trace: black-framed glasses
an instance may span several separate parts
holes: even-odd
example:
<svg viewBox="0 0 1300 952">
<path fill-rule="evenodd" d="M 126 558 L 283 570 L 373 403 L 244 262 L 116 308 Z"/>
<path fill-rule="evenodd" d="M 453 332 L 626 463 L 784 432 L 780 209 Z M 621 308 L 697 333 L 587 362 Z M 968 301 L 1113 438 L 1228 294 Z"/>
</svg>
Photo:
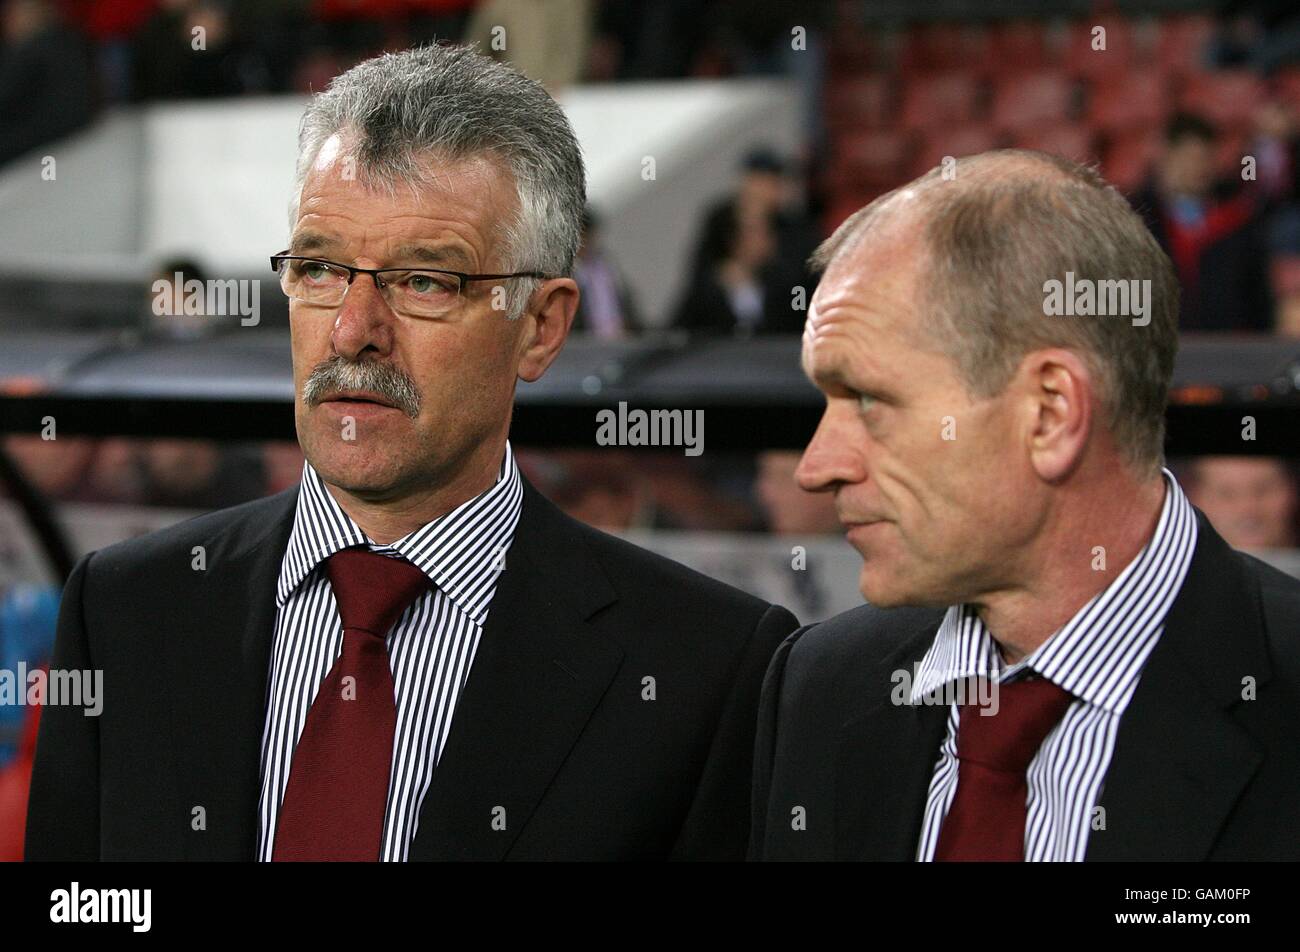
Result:
<svg viewBox="0 0 1300 952">
<path fill-rule="evenodd" d="M 392 268 L 370 269 L 351 266 L 308 256 L 291 255 L 287 251 L 270 257 L 272 268 L 279 275 L 281 288 L 287 296 L 313 306 L 340 308 L 357 274 L 369 274 L 395 313 L 413 317 L 443 317 L 457 306 L 462 290 L 468 282 L 512 279 L 521 277 L 546 278 L 545 272 L 532 271 L 503 274 L 473 274 L 429 268 Z"/>
</svg>

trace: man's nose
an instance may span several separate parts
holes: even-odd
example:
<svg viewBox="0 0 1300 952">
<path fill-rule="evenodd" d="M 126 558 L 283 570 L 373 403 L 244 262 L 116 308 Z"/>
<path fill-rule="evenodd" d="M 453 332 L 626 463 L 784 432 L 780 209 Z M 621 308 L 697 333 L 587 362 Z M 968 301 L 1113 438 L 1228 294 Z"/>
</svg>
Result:
<svg viewBox="0 0 1300 952">
<path fill-rule="evenodd" d="M 838 484 L 862 482 L 865 478 L 861 447 L 862 435 L 851 433 L 852 427 L 833 406 L 828 406 L 795 471 L 795 480 L 802 489 L 809 492 L 823 492 L 833 490 Z"/>
<path fill-rule="evenodd" d="M 331 339 L 335 352 L 346 359 L 355 360 L 371 348 L 381 354 L 387 354 L 392 348 L 394 327 L 396 319 L 373 276 L 359 273 L 354 279 L 337 313 Z"/>
</svg>

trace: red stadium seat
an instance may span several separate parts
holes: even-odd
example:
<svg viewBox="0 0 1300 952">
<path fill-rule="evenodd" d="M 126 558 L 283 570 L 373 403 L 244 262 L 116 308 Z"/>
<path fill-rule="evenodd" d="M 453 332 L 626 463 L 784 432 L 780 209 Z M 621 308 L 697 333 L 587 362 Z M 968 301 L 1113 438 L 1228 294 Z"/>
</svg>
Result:
<svg viewBox="0 0 1300 952">
<path fill-rule="evenodd" d="M 1160 149 L 1161 132 L 1157 129 L 1140 130 L 1117 137 L 1111 141 L 1104 151 L 1102 169 L 1103 176 L 1123 192 L 1131 193 L 1143 184 Z"/>
<path fill-rule="evenodd" d="M 993 124 L 1001 130 L 1020 131 L 1043 125 L 1062 123 L 1068 120 L 1073 110 L 1075 91 L 1074 83 L 1065 74 L 1055 71 L 1046 71 L 1005 79 L 998 86 L 994 95 L 992 114 Z"/>
<path fill-rule="evenodd" d="M 922 25 L 909 30 L 903 40 L 897 68 L 904 75 L 965 70 L 986 61 L 988 55 L 989 39 L 987 31 L 976 24 L 932 23 Z"/>
<path fill-rule="evenodd" d="M 914 141 L 911 135 L 897 130 L 864 130 L 857 132 L 846 132 L 839 136 L 834 147 L 830 171 L 831 181 L 830 186 L 833 192 L 886 190 L 903 182 L 914 150 Z"/>
<path fill-rule="evenodd" d="M 1014 144 L 1022 148 L 1034 149 L 1083 163 L 1090 164 L 1097 162 L 1099 158 L 1096 147 L 1095 138 L 1090 130 L 1080 124 L 1063 124 L 1025 131 L 1016 137 Z"/>
<path fill-rule="evenodd" d="M 967 122 L 977 118 L 981 103 L 981 90 L 979 81 L 969 72 L 953 72 L 931 76 L 917 77 L 909 82 L 904 93 L 901 111 L 901 124 L 908 129 L 927 129 Z"/>
<path fill-rule="evenodd" d="M 1014 19 L 998 25 L 991 30 L 989 42 L 987 67 L 990 73 L 997 76 L 1004 76 L 1024 72 L 1040 71 L 1054 66 L 1054 60 L 1043 24 L 1037 21 Z"/>
<path fill-rule="evenodd" d="M 1086 114 L 1089 125 L 1098 132 L 1106 134 L 1124 133 L 1132 130 L 1161 125 L 1169 115 L 1172 99 L 1166 76 L 1157 69 L 1148 68 L 1095 80 L 1088 93 Z"/>
<path fill-rule="evenodd" d="M 1237 127 L 1230 127 L 1222 130 L 1216 151 L 1216 164 L 1221 175 L 1236 179 L 1241 177 L 1243 159 L 1251 149 L 1251 135 L 1244 129 Z"/>
<path fill-rule="evenodd" d="M 933 130 L 922 140 L 915 153 L 907 178 L 915 178 L 939 164 L 947 156 L 960 157 L 999 148 L 1004 143 L 995 130 L 986 124 L 971 123 L 942 130 Z"/>
<path fill-rule="evenodd" d="M 1100 16 L 1075 22 L 1069 25 L 1065 56 L 1067 69 L 1074 76 L 1092 78 L 1118 75 L 1139 65 L 1138 44 L 1133 23 L 1126 18 L 1114 16 Z M 1099 27 L 1104 30 L 1104 49 L 1094 49 L 1094 31 Z"/>
<path fill-rule="evenodd" d="M 1201 114 L 1219 126 L 1227 128 L 1240 127 L 1248 124 L 1255 109 L 1264 99 L 1264 84 L 1258 76 L 1249 70 L 1240 69 L 1198 73 L 1189 77 L 1179 101 L 1180 108 Z"/>
<path fill-rule="evenodd" d="M 1277 71 L 1272 78 L 1272 83 L 1276 99 L 1285 104 L 1289 104 L 1291 109 L 1300 115 L 1300 66 L 1290 66 Z"/>
<path fill-rule="evenodd" d="M 858 28 L 851 27 L 835 31 L 831 37 L 828 54 L 828 66 L 830 75 L 837 78 L 855 76 L 869 72 L 877 65 L 877 45 L 874 37 Z"/>
<path fill-rule="evenodd" d="M 829 85 L 826 103 L 826 121 L 833 130 L 842 127 L 855 128 L 881 128 L 893 124 L 897 118 L 897 113 L 892 82 L 884 75 L 865 75 L 836 81 Z"/>
<path fill-rule="evenodd" d="M 1165 18 L 1159 22 L 1156 49 L 1156 64 L 1161 71 L 1170 76 L 1183 76 L 1202 71 L 1204 67 L 1205 50 L 1214 33 L 1214 21 L 1210 16 L 1192 15 Z"/>
</svg>

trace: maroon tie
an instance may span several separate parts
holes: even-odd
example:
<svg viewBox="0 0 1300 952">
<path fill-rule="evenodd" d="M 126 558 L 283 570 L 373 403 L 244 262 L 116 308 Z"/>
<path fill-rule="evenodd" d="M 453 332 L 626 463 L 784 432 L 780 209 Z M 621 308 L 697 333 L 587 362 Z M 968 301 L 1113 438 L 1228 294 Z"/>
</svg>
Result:
<svg viewBox="0 0 1300 952">
<path fill-rule="evenodd" d="M 957 738 L 958 786 L 950 808 L 943 821 L 934 857 L 936 861 L 1023 861 L 1027 803 L 1027 768 L 1045 737 L 1061 719 L 1074 696 L 1046 679 L 1035 678 L 997 685 L 997 714 L 984 716 L 981 706 L 971 703 L 962 707 Z"/>
<path fill-rule="evenodd" d="M 272 861 L 377 861 L 380 855 L 396 721 L 394 686 L 386 645 L 386 635 L 409 605 L 431 585 L 428 577 L 408 560 L 387 557 L 362 548 L 348 548 L 329 557 L 326 567 L 343 626 L 343 650 L 320 686 L 295 749 L 275 835 Z"/>
</svg>

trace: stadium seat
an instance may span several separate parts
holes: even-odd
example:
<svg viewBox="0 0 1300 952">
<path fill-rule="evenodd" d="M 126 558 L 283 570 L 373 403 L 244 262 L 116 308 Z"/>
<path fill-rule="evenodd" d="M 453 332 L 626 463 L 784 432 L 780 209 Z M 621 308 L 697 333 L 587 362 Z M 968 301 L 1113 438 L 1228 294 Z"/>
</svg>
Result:
<svg viewBox="0 0 1300 952">
<path fill-rule="evenodd" d="M 1206 47 L 1213 35 L 1214 25 L 1211 17 L 1198 15 L 1165 18 L 1159 23 L 1156 45 L 1156 65 L 1166 76 L 1184 76 L 1203 70 Z"/>
<path fill-rule="evenodd" d="M 993 123 L 998 129 L 1017 132 L 1045 125 L 1061 123 L 1069 119 L 1073 111 L 1075 92 L 1074 84 L 1067 75 L 1058 71 L 1042 71 L 1006 79 L 1000 82 L 994 94 L 992 113 Z"/>
<path fill-rule="evenodd" d="M 1025 72 L 1041 71 L 1054 65 L 1044 25 L 1040 21 L 1015 19 L 995 26 L 990 32 L 987 68 L 990 74 L 999 77 Z"/>
<path fill-rule="evenodd" d="M 1022 148 L 1034 149 L 1088 164 L 1097 162 L 1099 158 L 1094 137 L 1090 130 L 1079 124 L 1062 124 L 1023 131 L 1016 138 L 1014 144 Z"/>
<path fill-rule="evenodd" d="M 1070 23 L 1065 52 L 1066 69 L 1075 77 L 1096 78 L 1121 75 L 1138 65 L 1138 45 L 1133 24 L 1128 18 L 1113 16 L 1101 16 Z M 1104 29 L 1104 49 L 1094 49 L 1094 32 L 1098 26 Z"/>
<path fill-rule="evenodd" d="M 1278 100 L 1288 104 L 1296 113 L 1300 115 L 1300 66 L 1290 66 L 1277 71 L 1272 78 L 1272 87 Z"/>
<path fill-rule="evenodd" d="M 1123 192 L 1130 193 L 1142 185 L 1159 150 L 1160 130 L 1154 129 L 1138 130 L 1113 138 L 1103 152 L 1102 175 Z"/>
<path fill-rule="evenodd" d="M 862 75 L 850 78 L 835 80 L 828 86 L 825 115 L 828 126 L 833 130 L 845 127 L 852 128 L 881 128 L 892 124 L 898 119 L 892 82 L 885 75 Z"/>
<path fill-rule="evenodd" d="M 904 37 L 897 65 L 901 74 L 908 76 L 918 74 L 967 70 L 986 61 L 988 57 L 989 37 L 987 31 L 978 25 L 943 23 L 932 23 L 910 29 Z"/>
<path fill-rule="evenodd" d="M 1230 128 L 1247 125 L 1256 106 L 1264 99 L 1264 84 L 1257 75 L 1245 68 L 1197 73 L 1189 76 L 1179 100 L 1179 108 L 1201 114 L 1220 126 Z"/>
<path fill-rule="evenodd" d="M 928 129 L 972 121 L 977 117 L 981 107 L 981 85 L 971 72 L 950 72 L 911 79 L 904 92 L 901 110 L 901 124 L 908 129 Z"/>
<path fill-rule="evenodd" d="M 885 190 L 902 183 L 914 150 L 913 136 L 898 130 L 865 130 L 857 132 L 846 132 L 839 136 L 835 143 L 830 173 L 833 192 Z"/>
<path fill-rule="evenodd" d="M 993 128 L 983 123 L 971 123 L 940 130 L 931 130 L 922 140 L 915 151 L 909 172 L 909 178 L 919 176 L 940 163 L 945 156 L 960 157 L 994 149 L 1004 144 Z"/>
<path fill-rule="evenodd" d="M 1169 114 L 1172 100 L 1166 75 L 1154 67 L 1096 79 L 1088 90 L 1086 112 L 1088 124 L 1097 132 L 1105 134 L 1118 134 L 1162 124 Z"/>
</svg>

